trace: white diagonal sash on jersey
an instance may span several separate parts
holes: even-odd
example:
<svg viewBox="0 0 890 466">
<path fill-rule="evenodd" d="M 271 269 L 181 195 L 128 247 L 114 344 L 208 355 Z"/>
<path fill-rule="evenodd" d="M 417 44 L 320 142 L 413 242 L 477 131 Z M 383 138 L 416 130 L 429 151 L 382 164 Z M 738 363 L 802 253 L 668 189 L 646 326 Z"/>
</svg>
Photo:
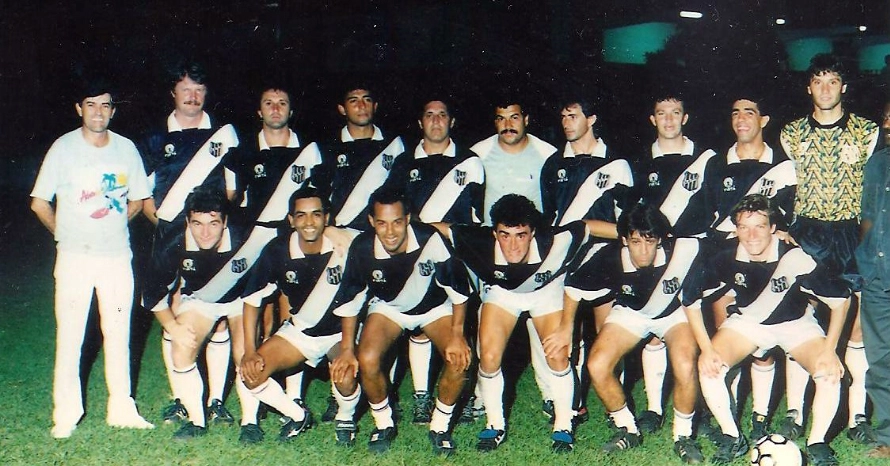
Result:
<svg viewBox="0 0 890 466">
<path fill-rule="evenodd" d="M 439 235 L 434 233 L 424 245 L 421 252 L 414 263 L 412 272 L 397 296 L 386 304 L 401 309 L 401 312 L 408 312 L 418 305 L 426 294 L 431 282 L 435 277 L 435 272 L 425 276 L 418 272 L 421 263 L 430 261 L 434 264 L 445 261 L 449 258 L 449 254 Z"/>
<path fill-rule="evenodd" d="M 216 302 L 229 292 L 254 264 L 259 257 L 264 247 L 277 236 L 277 229 L 256 225 L 247 239 L 232 257 L 204 286 L 194 292 L 195 296 L 205 302 L 212 303 Z"/>
<path fill-rule="evenodd" d="M 642 315 L 652 318 L 656 317 L 663 313 L 679 292 L 683 282 L 687 276 L 690 268 L 699 251 L 699 243 L 697 239 L 681 238 L 676 240 L 671 258 L 668 264 L 659 280 L 659 289 L 654 290 L 649 299 L 640 311 Z M 678 277 L 680 283 L 676 283 L 677 289 L 672 292 L 665 292 L 664 282 Z"/>
<path fill-rule="evenodd" d="M 302 187 L 309 175 L 311 168 L 321 163 L 321 155 L 317 145 L 314 141 L 301 151 L 283 175 L 259 216 L 256 222 L 276 222 L 284 219 L 289 212 L 290 207 L 288 203 L 291 195 L 298 189 Z M 301 168 L 305 170 L 302 178 L 297 177 L 295 170 Z"/>
<path fill-rule="evenodd" d="M 599 290 L 589 291 L 576 288 L 572 288 L 573 292 L 569 292 L 569 287 L 566 285 L 566 294 L 579 301 L 582 300 L 593 301 L 607 295 L 609 291 L 606 287 Z M 600 242 L 592 245 L 589 249 L 580 263 L 579 268 L 584 266 L 588 262 L 592 260 L 599 260 L 593 258 L 610 244 L 605 242 Z"/>
<path fill-rule="evenodd" d="M 633 184 L 629 165 L 626 160 L 618 159 L 603 166 L 589 175 L 579 188 L 574 198 L 565 211 L 559 225 L 563 226 L 572 221 L 582 220 L 592 206 L 604 193 L 613 188 L 619 183 L 629 186 Z M 607 183 L 601 187 L 597 185 L 602 182 L 600 176 L 608 175 Z"/>
<path fill-rule="evenodd" d="M 570 259 L 566 253 L 573 243 L 573 236 L 570 230 L 565 230 L 556 234 L 553 239 L 553 243 L 546 256 L 537 268 L 538 271 L 550 272 L 553 275 L 543 282 L 537 282 L 536 279 L 539 273 L 537 271 L 526 279 L 527 280 L 513 290 L 517 292 L 530 292 L 538 289 L 549 283 L 563 267 L 564 264 Z"/>
<path fill-rule="evenodd" d="M 334 225 L 348 225 L 354 221 L 356 217 L 364 211 L 367 206 L 370 194 L 382 185 L 389 171 L 384 167 L 383 160 L 385 156 L 398 156 L 404 149 L 400 138 L 396 137 L 384 150 L 377 155 L 365 170 L 359 180 L 353 188 L 336 218 Z"/>
<path fill-rule="evenodd" d="M 340 286 L 340 276 L 334 284 L 328 277 L 328 270 L 339 267 L 341 275 L 345 267 L 346 258 L 346 254 L 342 255 L 335 251 L 330 253 L 330 258 L 312 290 L 298 310 L 293 319 L 299 328 L 308 328 L 317 324 L 328 310 L 337 294 Z"/>
<path fill-rule="evenodd" d="M 704 177 L 704 172 L 708 162 L 716 153 L 712 150 L 707 150 L 698 157 L 683 173 L 674 183 L 660 208 L 661 212 L 666 216 L 672 226 L 674 226 L 679 218 L 688 206 L 689 201 L 692 196 L 700 191 Z M 687 173 L 695 177 L 697 181 L 694 189 L 690 190 L 687 185 L 688 181 L 686 178 Z"/>
<path fill-rule="evenodd" d="M 158 218 L 166 221 L 171 222 L 182 212 L 186 198 L 196 186 L 201 185 L 213 169 L 217 167 L 222 158 L 232 147 L 236 147 L 239 142 L 237 135 L 231 124 L 227 124 L 219 129 L 199 148 L 175 182 L 174 182 L 156 213 Z"/>
<path fill-rule="evenodd" d="M 796 186 L 797 182 L 795 169 L 791 160 L 785 160 L 770 169 L 754 183 L 750 187 L 746 195 L 753 194 L 764 194 L 771 198 L 780 190 L 789 186 Z M 715 229 L 723 232 L 731 232 L 735 229 L 732 220 L 728 215 Z M 764 192 L 764 184 L 769 180 L 772 184 L 767 187 L 770 192 Z"/>
<path fill-rule="evenodd" d="M 482 173 L 477 170 L 472 170 L 474 164 L 479 164 L 478 159 L 474 158 L 469 158 L 452 168 L 440 182 L 421 210 L 419 216 L 421 221 L 428 223 L 441 221 L 467 186 L 471 183 L 483 183 Z M 458 171 L 465 173 L 465 177 L 460 184 L 454 180 L 458 175 Z"/>
<path fill-rule="evenodd" d="M 815 261 L 800 248 L 796 248 L 783 255 L 765 287 L 754 301 L 741 310 L 742 314 L 759 322 L 765 321 L 777 308 L 788 292 L 795 284 L 799 276 L 812 272 L 816 266 Z M 772 284 L 780 281 L 782 285 L 781 290 L 774 290 Z"/>
</svg>

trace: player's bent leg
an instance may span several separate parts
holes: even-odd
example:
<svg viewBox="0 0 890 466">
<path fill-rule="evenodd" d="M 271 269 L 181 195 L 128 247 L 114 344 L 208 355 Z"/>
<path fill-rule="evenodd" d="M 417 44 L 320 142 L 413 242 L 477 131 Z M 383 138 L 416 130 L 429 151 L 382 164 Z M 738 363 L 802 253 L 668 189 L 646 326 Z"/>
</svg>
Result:
<svg viewBox="0 0 890 466">
<path fill-rule="evenodd" d="M 494 449 L 503 441 L 506 428 L 503 407 L 504 378 L 501 369 L 502 356 L 508 340 L 517 322 L 517 317 L 501 307 L 491 303 L 484 303 L 480 314 L 479 335 L 479 351 L 480 355 L 479 372 L 479 384 L 487 419 L 487 426 L 491 429 L 486 429 L 484 438 L 480 436 L 479 449 L 484 450 Z M 492 437 L 496 441 L 492 448 L 489 447 L 488 437 Z M 489 436 L 488 430 L 492 431 Z"/>
<path fill-rule="evenodd" d="M 660 429 L 663 423 L 664 417 L 662 402 L 664 381 L 668 360 L 665 342 L 654 336 L 643 348 L 641 358 L 644 386 L 647 402 L 647 410 L 640 414 L 637 420 L 642 433 L 652 433 Z"/>
<path fill-rule="evenodd" d="M 201 435 L 206 422 L 203 403 L 204 384 L 197 367 L 196 361 L 199 345 L 193 347 L 174 341 L 172 349 L 173 370 L 174 376 L 171 382 L 174 387 L 174 395 L 182 400 L 183 405 L 189 414 L 189 424 L 185 425 L 173 436 L 178 439 L 186 439 Z M 194 331 L 195 337 L 198 343 L 202 342 L 210 332 L 216 322 L 197 310 L 187 310 L 176 316 L 177 323 L 190 326 Z"/>
<path fill-rule="evenodd" d="M 839 362 L 822 365 L 824 361 L 819 361 L 819 355 L 823 353 L 825 342 L 825 337 L 812 339 L 792 349 L 790 353 L 811 376 L 815 383 L 815 391 L 813 403 L 812 422 L 810 433 L 806 444 L 810 445 L 825 443 L 825 437 L 838 408 L 840 396 L 840 379 L 842 375 L 842 367 Z"/>
<path fill-rule="evenodd" d="M 438 383 L 438 395 L 435 401 L 435 407 L 431 416 L 429 437 L 435 454 L 450 455 L 455 450 L 449 427 L 456 403 L 460 396 L 472 358 L 472 353 L 464 338 L 456 337 L 452 328 L 452 319 L 450 315 L 438 319 L 422 328 L 429 337 L 442 357 L 444 365 L 441 377 Z"/>
<path fill-rule="evenodd" d="M 673 424 L 673 432 L 674 450 L 685 463 L 698 463 L 704 460 L 700 447 L 693 437 L 693 420 L 695 416 L 695 405 L 698 398 L 698 390 L 699 384 L 697 367 L 698 347 L 688 323 L 680 323 L 670 328 L 664 335 L 664 341 L 670 349 L 669 353 L 671 366 L 674 376 L 674 384 L 673 403 L 674 407 Z"/>
<path fill-rule="evenodd" d="M 570 437 L 573 430 L 572 420 L 574 416 L 573 402 L 575 398 L 575 383 L 576 377 L 569 359 L 571 348 L 571 343 L 568 347 L 563 348 L 556 354 L 548 355 L 546 360 L 548 366 L 546 373 L 542 375 L 548 379 L 548 383 L 552 389 L 552 396 L 554 404 L 554 432 L 564 432 L 568 434 L 554 440 L 555 450 L 560 451 L 570 451 L 574 440 Z M 558 311 L 532 317 L 536 333 L 535 337 L 542 341 L 556 331 L 562 318 L 562 311 Z"/>
<path fill-rule="evenodd" d="M 729 436 L 733 438 L 741 438 L 738 427 L 732 412 L 732 404 L 730 400 L 730 394 L 726 382 L 726 376 L 730 368 L 734 367 L 746 357 L 756 351 L 757 346 L 741 333 L 731 329 L 725 328 L 719 330 L 712 339 L 712 345 L 713 349 L 723 362 L 723 366 L 716 376 L 709 376 L 703 372 L 702 365 L 703 361 L 699 360 L 700 383 L 703 396 L 710 410 L 719 424 L 724 436 Z"/>
<path fill-rule="evenodd" d="M 372 313 L 368 316 L 362 331 L 358 347 L 357 359 L 359 363 L 362 388 L 368 399 L 377 429 L 383 431 L 394 426 L 392 411 L 387 395 L 387 379 L 382 370 L 383 359 L 386 353 L 395 341 L 401 334 L 403 330 L 400 326 L 380 313 Z"/>
</svg>

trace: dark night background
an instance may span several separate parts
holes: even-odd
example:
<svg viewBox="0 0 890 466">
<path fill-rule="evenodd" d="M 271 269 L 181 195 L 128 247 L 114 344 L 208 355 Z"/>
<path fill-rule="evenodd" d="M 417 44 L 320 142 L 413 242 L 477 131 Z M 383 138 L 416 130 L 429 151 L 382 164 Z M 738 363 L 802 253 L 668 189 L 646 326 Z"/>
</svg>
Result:
<svg viewBox="0 0 890 466">
<path fill-rule="evenodd" d="M 565 88 L 596 98 L 598 121 L 594 129 L 616 153 L 634 158 L 651 144 L 655 134 L 647 120 L 652 94 L 660 89 L 683 92 L 691 118 L 685 133 L 721 152 L 732 143 L 728 109 L 735 91 L 753 87 L 772 96 L 767 139 L 772 145 L 783 123 L 810 109 L 803 75 L 788 70 L 786 53 L 778 34 L 789 32 L 774 25 L 777 14 L 786 17 L 795 34 L 832 34 L 834 51 L 854 63 L 858 46 L 877 37 L 887 41 L 890 22 L 890 2 L 879 0 L 827 1 L 786 0 L 733 2 L 692 0 L 386 1 L 324 1 L 220 0 L 213 2 L 159 1 L 136 5 L 106 1 L 71 1 L 13 2 L 1 0 L 0 15 L 0 187 L 7 200 L 0 205 L 0 230 L 5 236 L 20 231 L 19 222 L 37 223 L 27 210 L 29 191 L 44 153 L 55 138 L 79 125 L 70 91 L 82 74 L 107 73 L 119 84 L 121 104 L 110 129 L 136 140 L 149 127 L 162 124 L 172 105 L 164 69 L 184 56 L 199 59 L 210 72 L 207 111 L 218 121 L 235 123 L 244 139 L 260 128 L 255 113 L 260 86 L 271 78 L 291 86 L 296 114 L 291 126 L 312 139 L 331 136 L 342 123 L 334 108 L 343 80 L 366 76 L 375 87 L 380 105 L 377 123 L 412 139 L 419 135 L 414 121 L 424 99 L 434 95 L 450 96 L 458 119 L 455 139 L 469 145 L 492 133 L 490 94 L 503 87 L 518 88 L 523 92 L 531 115 L 530 131 L 560 146 L 564 144 L 558 118 L 559 97 Z M 651 20 L 678 23 L 677 34 L 645 66 L 604 63 L 602 30 Z M 887 86 L 880 75 L 854 75 L 847 96 L 847 109 L 877 119 Z M 701 10 L 706 17 L 695 22 L 676 17 L 680 8 Z M 861 24 L 869 27 L 867 34 L 839 32 Z"/>
</svg>

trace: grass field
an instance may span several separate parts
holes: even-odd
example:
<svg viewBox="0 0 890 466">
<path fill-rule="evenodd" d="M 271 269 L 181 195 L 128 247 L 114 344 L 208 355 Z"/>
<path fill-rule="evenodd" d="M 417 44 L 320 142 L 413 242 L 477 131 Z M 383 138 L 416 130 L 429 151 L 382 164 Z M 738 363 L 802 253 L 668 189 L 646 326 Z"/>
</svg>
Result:
<svg viewBox="0 0 890 466">
<path fill-rule="evenodd" d="M 87 415 L 69 440 L 51 439 L 51 387 L 54 341 L 52 268 L 53 246 L 47 233 L 32 228 L 6 237 L 0 250 L 0 258 L 8 267 L 3 279 L 5 291 L 0 296 L 0 408 L 0 465 L 95 465 L 236 464 L 387 465 L 439 464 L 492 465 L 535 464 L 606 464 L 639 466 L 681 464 L 672 451 L 669 424 L 659 433 L 646 438 L 641 448 L 610 457 L 599 452 L 600 444 L 610 436 L 601 406 L 593 393 L 589 394 L 590 421 L 578 428 L 575 453 L 558 456 L 549 452 L 549 430 L 540 411 L 540 397 L 528 369 L 519 380 L 516 389 L 517 396 L 510 418 L 510 437 L 497 452 L 482 454 L 475 451 L 475 438 L 484 421 L 456 427 L 454 437 L 459 451 L 449 459 L 432 456 L 425 428 L 403 420 L 399 425 L 399 435 L 391 451 L 381 457 L 368 454 L 365 444 L 373 423 L 367 415 L 359 422 L 359 441 L 354 449 L 338 448 L 334 443 L 332 424 L 322 424 L 290 444 L 279 444 L 276 439 L 280 424 L 273 414 L 261 423 L 268 437 L 258 446 L 243 447 L 237 442 L 238 426 L 211 427 L 207 436 L 184 444 L 170 440 L 175 427 L 159 423 L 161 409 L 168 403 L 168 386 L 160 357 L 158 325 L 151 325 L 138 377 L 137 401 L 144 416 L 159 426 L 152 431 L 110 429 L 104 422 L 106 393 L 101 355 L 94 363 L 87 384 Z M 843 465 L 886 464 L 863 458 L 864 449 L 840 434 L 833 444 Z M 323 412 L 328 389 L 322 382 L 312 382 L 307 402 L 315 413 Z M 238 418 L 239 408 L 234 390 L 226 403 Z M 402 383 L 402 400 L 410 400 L 410 381 Z M 701 441 L 707 457 L 715 450 L 707 441 Z M 644 401 L 639 383 L 634 392 L 637 399 Z M 410 401 L 405 401 L 404 408 L 410 411 Z"/>
</svg>

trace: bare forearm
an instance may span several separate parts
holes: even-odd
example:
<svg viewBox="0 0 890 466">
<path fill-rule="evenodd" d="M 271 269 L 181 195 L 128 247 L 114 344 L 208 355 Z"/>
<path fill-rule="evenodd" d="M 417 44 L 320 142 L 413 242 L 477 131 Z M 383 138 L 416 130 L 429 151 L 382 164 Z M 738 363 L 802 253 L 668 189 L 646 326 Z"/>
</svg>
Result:
<svg viewBox="0 0 890 466">
<path fill-rule="evenodd" d="M 586 223 L 591 236 L 607 239 L 618 239 L 618 234 L 616 224 L 600 220 L 592 220 L 588 219 L 583 221 Z"/>
<path fill-rule="evenodd" d="M 50 232 L 54 234 L 56 225 L 55 218 L 55 212 L 50 202 L 43 199 L 36 198 L 32 198 L 31 209 L 34 212 L 38 219 Z"/>
<path fill-rule="evenodd" d="M 127 205 L 127 215 L 128 221 L 132 220 L 142 211 L 144 202 L 141 200 L 130 200 Z"/>
<path fill-rule="evenodd" d="M 831 308 L 830 320 L 826 334 L 826 342 L 827 348 L 836 349 L 846 320 L 848 310 L 851 303 L 851 299 L 847 299 L 839 306 Z"/>
<path fill-rule="evenodd" d="M 158 224 L 157 209 L 153 198 L 149 198 L 144 200 L 142 207 L 142 212 L 145 216 L 152 224 L 156 225 Z"/>
<path fill-rule="evenodd" d="M 350 351 L 354 352 L 355 348 L 355 344 L 357 324 L 357 317 L 341 317 L 342 332 L 341 349 L 344 351 Z"/>
<path fill-rule="evenodd" d="M 249 304 L 245 303 L 243 305 L 243 322 L 244 346 L 245 354 L 250 354 L 256 351 L 257 324 L 259 309 Z"/>
</svg>

